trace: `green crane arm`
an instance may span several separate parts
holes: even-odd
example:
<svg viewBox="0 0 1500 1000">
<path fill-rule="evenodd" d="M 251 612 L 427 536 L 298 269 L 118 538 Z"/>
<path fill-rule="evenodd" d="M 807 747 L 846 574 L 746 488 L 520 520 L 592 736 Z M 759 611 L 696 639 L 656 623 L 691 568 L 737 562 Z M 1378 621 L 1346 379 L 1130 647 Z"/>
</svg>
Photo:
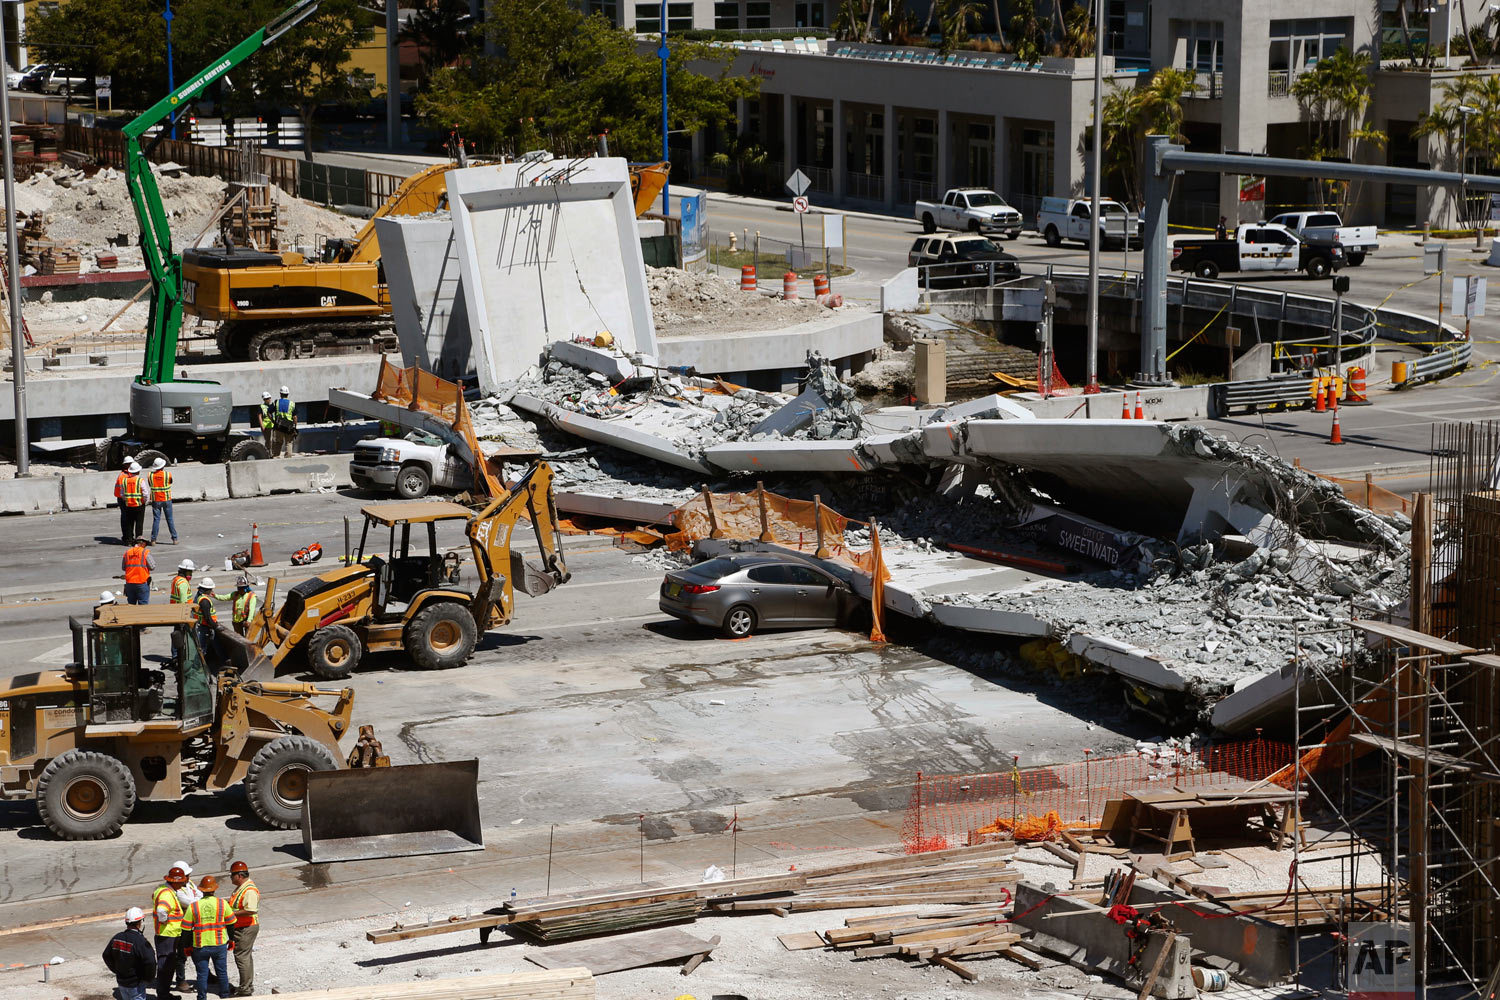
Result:
<svg viewBox="0 0 1500 1000">
<path fill-rule="evenodd" d="M 169 224 L 155 177 L 140 140 L 149 129 L 183 108 L 217 79 L 314 13 L 321 0 L 299 0 L 270 23 L 255 32 L 124 127 L 127 185 L 140 229 L 143 256 L 153 284 L 143 370 L 136 382 L 148 384 L 172 381 L 182 317 L 181 256 L 173 251 Z"/>
</svg>

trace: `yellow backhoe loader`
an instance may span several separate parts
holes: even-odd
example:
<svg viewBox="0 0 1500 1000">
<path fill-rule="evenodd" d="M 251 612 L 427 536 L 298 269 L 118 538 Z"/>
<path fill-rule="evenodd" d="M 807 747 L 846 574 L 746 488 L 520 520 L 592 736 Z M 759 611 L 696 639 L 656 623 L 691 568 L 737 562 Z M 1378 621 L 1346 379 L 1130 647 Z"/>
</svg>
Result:
<svg viewBox="0 0 1500 1000">
<path fill-rule="evenodd" d="M 564 562 L 552 488 L 552 468 L 539 460 L 509 492 L 477 512 L 459 504 L 442 501 L 399 501 L 362 507 L 365 522 L 358 545 L 346 565 L 291 587 L 279 608 L 275 604 L 275 580 L 269 582 L 264 608 L 253 622 L 248 637 L 266 650 L 247 675 L 272 677 L 299 650 L 316 678 L 338 681 L 351 675 L 365 652 L 403 650 L 420 668 L 454 668 L 467 662 L 481 634 L 511 621 L 515 590 L 537 597 L 570 579 Z M 543 559 L 541 567 L 531 567 L 511 545 L 515 527 L 523 518 L 529 521 Z M 474 589 L 466 589 L 462 579 L 465 563 L 460 550 L 464 540 L 473 558 Z M 439 540 L 445 529 L 459 545 L 447 546 Z"/>
</svg>

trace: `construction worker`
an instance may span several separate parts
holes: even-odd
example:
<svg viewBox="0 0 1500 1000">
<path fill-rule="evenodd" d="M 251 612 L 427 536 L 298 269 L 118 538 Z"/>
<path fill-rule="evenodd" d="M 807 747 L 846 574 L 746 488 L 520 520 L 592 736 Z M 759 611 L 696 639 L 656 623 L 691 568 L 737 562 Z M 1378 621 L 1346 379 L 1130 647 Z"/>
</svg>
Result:
<svg viewBox="0 0 1500 1000">
<path fill-rule="evenodd" d="M 153 517 L 153 525 L 151 536 L 153 544 L 157 541 L 161 521 L 164 516 L 171 538 L 170 544 L 177 545 L 178 537 L 175 525 L 172 498 L 172 488 L 173 480 L 171 474 L 166 468 L 166 458 L 158 457 L 154 461 L 147 478 Z"/>
<path fill-rule="evenodd" d="M 254 994 L 254 975 L 253 948 L 258 934 L 260 893 L 250 876 L 248 866 L 245 862 L 236 860 L 232 864 L 230 870 L 235 889 L 228 902 L 234 913 L 234 924 L 230 930 L 239 984 L 231 996 L 248 997 Z"/>
<path fill-rule="evenodd" d="M 125 929 L 112 937 L 103 952 L 102 959 L 105 965 L 116 976 L 117 986 L 115 996 L 120 1000 L 146 1000 L 147 985 L 155 982 L 157 975 L 157 961 L 155 949 L 142 932 L 144 913 L 139 907 L 130 907 L 125 914 Z"/>
<path fill-rule="evenodd" d="M 117 600 L 115 595 L 109 590 L 101 592 L 99 602 L 96 606 L 96 611 L 102 607 L 116 604 Z"/>
<path fill-rule="evenodd" d="M 144 535 L 144 518 L 147 501 L 147 489 L 141 466 L 133 461 L 128 468 L 123 484 L 124 516 L 128 525 L 124 535 L 124 544 L 130 545 L 133 540 Z"/>
<path fill-rule="evenodd" d="M 151 575 L 155 569 L 154 559 L 149 550 L 150 540 L 139 536 L 122 557 L 122 569 L 125 581 L 124 592 L 127 604 L 149 604 Z"/>
<path fill-rule="evenodd" d="M 298 432 L 296 421 L 296 403 L 290 399 L 288 386 L 282 385 L 280 389 L 280 398 L 273 403 L 262 403 L 262 410 L 269 408 L 271 427 L 268 444 L 272 457 L 286 457 L 292 454 Z M 262 398 L 268 398 L 268 392 Z"/>
<path fill-rule="evenodd" d="M 132 537 L 129 532 L 130 516 L 125 503 L 125 485 L 130 475 L 129 470 L 131 465 L 135 464 L 133 456 L 126 456 L 123 462 L 114 487 L 114 494 L 120 517 L 121 536 L 123 544 L 129 545 Z"/>
<path fill-rule="evenodd" d="M 206 1000 L 210 966 L 211 962 L 218 983 L 216 993 L 221 998 L 228 995 L 227 952 L 229 937 L 229 928 L 233 922 L 234 912 L 230 904 L 216 896 L 217 880 L 211 875 L 205 875 L 198 886 L 203 896 L 187 908 L 183 918 L 183 930 L 190 938 L 191 955 L 196 969 L 197 1000 Z"/>
<path fill-rule="evenodd" d="M 232 595 L 232 624 L 236 633 L 243 636 L 248 634 L 249 625 L 258 611 L 258 599 L 253 589 L 253 582 L 248 574 L 242 574 L 238 581 L 236 590 Z"/>
<path fill-rule="evenodd" d="M 179 956 L 181 955 L 184 907 L 176 891 L 188 882 L 187 873 L 180 867 L 174 866 L 167 873 L 163 883 L 154 890 L 152 896 L 155 937 L 155 950 L 157 967 L 155 988 L 158 1000 L 166 1000 L 171 990 Z"/>
<path fill-rule="evenodd" d="M 190 602 L 193 590 L 191 583 L 192 576 L 196 568 L 194 561 L 189 558 L 184 558 L 179 564 L 177 573 L 171 582 L 169 598 L 169 604 L 186 604 Z"/>
<path fill-rule="evenodd" d="M 199 582 L 192 609 L 192 619 L 196 627 L 198 640 L 206 662 L 211 664 L 217 662 L 219 654 L 217 636 L 218 621 L 214 601 L 214 583 L 212 578 L 206 577 Z"/>
</svg>

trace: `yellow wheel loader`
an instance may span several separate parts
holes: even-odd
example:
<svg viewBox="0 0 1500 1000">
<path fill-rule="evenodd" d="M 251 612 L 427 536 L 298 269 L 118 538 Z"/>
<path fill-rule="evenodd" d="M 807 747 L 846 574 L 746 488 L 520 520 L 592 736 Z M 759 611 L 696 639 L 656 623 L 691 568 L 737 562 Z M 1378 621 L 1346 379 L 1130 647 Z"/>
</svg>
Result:
<svg viewBox="0 0 1500 1000">
<path fill-rule="evenodd" d="M 244 782 L 251 809 L 272 827 L 293 828 L 299 824 L 309 772 L 340 769 L 339 741 L 350 728 L 353 690 L 324 690 L 309 684 L 243 682 L 232 668 L 215 675 L 204 662 L 188 605 L 102 606 L 88 623 L 72 618 L 73 660 L 62 670 L 22 674 L 0 684 L 0 799 L 35 799 L 43 822 L 57 836 L 72 840 L 104 839 L 117 833 L 139 801 L 176 801 L 194 792 L 216 792 Z M 335 700 L 331 709 L 313 703 L 322 697 Z"/>
<path fill-rule="evenodd" d="M 264 656 L 249 668 L 248 676 L 271 676 L 299 652 L 314 675 L 326 681 L 349 678 L 366 652 L 402 650 L 422 669 L 443 669 L 466 664 L 482 634 L 511 621 L 515 590 L 537 597 L 568 580 L 552 490 L 552 468 L 544 462 L 536 462 L 513 489 L 477 512 L 454 502 L 414 501 L 375 504 L 362 508 L 364 525 L 358 545 L 346 565 L 291 587 L 279 608 L 275 606 L 275 580 L 269 583 L 264 607 L 251 626 L 249 639 L 265 648 Z M 523 518 L 529 521 L 544 560 L 540 567 L 530 567 L 511 545 L 514 529 Z M 461 550 L 465 541 L 473 557 L 474 586 L 466 588 Z M 439 540 L 444 533 L 451 534 L 451 547 Z"/>
</svg>

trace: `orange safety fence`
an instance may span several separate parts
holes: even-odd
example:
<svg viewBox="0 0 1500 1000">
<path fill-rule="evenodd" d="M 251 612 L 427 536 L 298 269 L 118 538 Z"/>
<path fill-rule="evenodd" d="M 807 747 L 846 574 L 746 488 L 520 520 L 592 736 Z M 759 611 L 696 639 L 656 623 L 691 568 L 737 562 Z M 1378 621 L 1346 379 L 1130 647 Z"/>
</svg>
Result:
<svg viewBox="0 0 1500 1000">
<path fill-rule="evenodd" d="M 1398 513 L 1408 514 L 1410 510 L 1410 498 L 1376 485 L 1374 473 L 1366 473 L 1362 479 L 1347 478 L 1315 471 L 1302 466 L 1300 458 L 1293 461 L 1294 466 L 1339 486 L 1348 500 L 1379 513 Z"/>
<path fill-rule="evenodd" d="M 1286 785 L 1296 755 L 1294 746 L 1260 738 L 1192 750 L 1165 749 L 1099 757 L 1088 755 L 1083 761 L 999 772 L 961 775 L 917 775 L 903 822 L 902 841 L 908 854 L 966 846 L 981 841 L 985 834 L 1014 832 L 1018 839 L 1054 839 L 1062 829 L 1093 829 L 1100 823 L 1107 801 L 1124 798 L 1128 793 L 1239 785 L 1264 782 Z"/>
<path fill-rule="evenodd" d="M 890 579 L 880 549 L 877 524 L 849 518 L 824 505 L 818 497 L 810 501 L 790 499 L 759 488 L 749 493 L 712 494 L 706 490 L 674 511 L 670 519 L 674 530 L 666 539 L 669 550 L 687 550 L 696 541 L 713 538 L 766 541 L 810 553 L 819 558 L 839 560 L 860 570 L 871 578 L 872 640 L 883 641 L 884 584 Z M 854 550 L 846 544 L 846 530 L 851 526 L 868 526 L 872 545 L 866 550 Z"/>
<path fill-rule="evenodd" d="M 375 390 L 371 395 L 375 400 L 405 407 L 410 410 L 423 412 L 446 423 L 468 443 L 477 461 L 477 485 L 491 497 L 505 496 L 506 490 L 485 461 L 464 400 L 462 387 L 417 367 L 403 368 L 393 364 L 383 356 Z"/>
</svg>

